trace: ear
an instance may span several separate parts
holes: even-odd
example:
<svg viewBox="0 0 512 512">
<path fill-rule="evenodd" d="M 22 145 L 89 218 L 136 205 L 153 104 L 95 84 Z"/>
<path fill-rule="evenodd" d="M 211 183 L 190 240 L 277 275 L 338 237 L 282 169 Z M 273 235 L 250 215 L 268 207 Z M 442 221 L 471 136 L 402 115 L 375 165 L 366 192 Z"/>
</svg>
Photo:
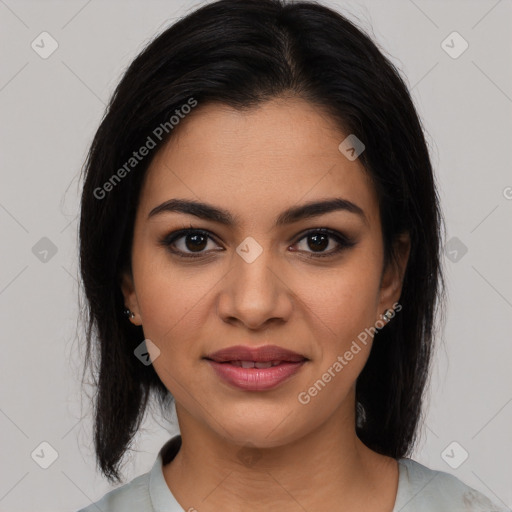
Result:
<svg viewBox="0 0 512 512">
<path fill-rule="evenodd" d="M 121 275 L 121 290 L 123 294 L 125 307 L 126 307 L 136 315 L 133 318 L 129 317 L 129 319 L 133 324 L 138 325 L 142 325 L 141 317 L 138 303 L 132 274 L 130 270 L 125 270 Z"/>
<path fill-rule="evenodd" d="M 381 279 L 379 298 L 378 315 L 377 319 L 381 319 L 384 312 L 388 309 L 394 309 L 392 305 L 398 302 L 401 294 L 404 276 L 409 258 L 411 245 L 409 233 L 403 233 L 398 236 L 394 243 L 394 249 L 395 257 L 392 257 L 387 266 L 384 270 Z"/>
</svg>

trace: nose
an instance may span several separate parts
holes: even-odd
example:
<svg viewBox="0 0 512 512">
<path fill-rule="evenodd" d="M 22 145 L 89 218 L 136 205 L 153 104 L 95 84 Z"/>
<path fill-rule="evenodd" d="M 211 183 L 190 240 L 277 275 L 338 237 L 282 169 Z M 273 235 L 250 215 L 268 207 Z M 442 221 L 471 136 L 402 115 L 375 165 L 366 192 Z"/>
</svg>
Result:
<svg viewBox="0 0 512 512">
<path fill-rule="evenodd" d="M 293 309 L 293 294 L 269 249 L 264 250 L 253 260 L 237 253 L 233 255 L 232 267 L 223 280 L 221 289 L 217 299 L 217 311 L 222 320 L 228 323 L 234 324 L 238 323 L 251 330 L 261 330 L 271 323 L 284 323 L 289 319 Z"/>
</svg>

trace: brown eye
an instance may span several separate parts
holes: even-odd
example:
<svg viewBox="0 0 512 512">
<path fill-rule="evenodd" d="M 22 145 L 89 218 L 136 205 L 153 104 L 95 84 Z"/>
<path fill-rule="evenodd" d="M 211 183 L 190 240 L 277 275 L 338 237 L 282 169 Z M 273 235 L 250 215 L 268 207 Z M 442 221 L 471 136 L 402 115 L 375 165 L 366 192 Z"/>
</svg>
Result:
<svg viewBox="0 0 512 512">
<path fill-rule="evenodd" d="M 325 228 L 308 231 L 296 244 L 296 245 L 305 240 L 305 242 L 300 250 L 310 254 L 313 257 L 324 257 L 334 255 L 347 248 L 354 246 L 355 242 L 344 235 L 335 231 Z M 330 247 L 330 250 L 326 250 Z"/>
<path fill-rule="evenodd" d="M 307 236 L 308 244 L 309 248 L 315 251 L 324 251 L 329 245 L 330 237 L 322 233 L 318 234 L 312 234 Z"/>
<path fill-rule="evenodd" d="M 196 229 L 186 229 L 173 232 L 162 239 L 160 243 L 168 248 L 170 252 L 179 256 L 191 258 L 205 256 L 211 250 L 205 250 L 208 246 L 208 242 L 213 240 L 209 233 L 205 231 Z"/>
<path fill-rule="evenodd" d="M 208 239 L 205 235 L 201 234 L 193 233 L 184 235 L 185 245 L 186 248 L 191 251 L 201 251 L 206 247 Z"/>
</svg>

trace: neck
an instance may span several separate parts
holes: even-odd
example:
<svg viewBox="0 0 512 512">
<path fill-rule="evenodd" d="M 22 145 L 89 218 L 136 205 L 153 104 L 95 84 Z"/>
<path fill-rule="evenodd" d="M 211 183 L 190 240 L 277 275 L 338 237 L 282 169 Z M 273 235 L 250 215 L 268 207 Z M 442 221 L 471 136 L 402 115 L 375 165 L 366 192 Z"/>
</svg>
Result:
<svg viewBox="0 0 512 512">
<path fill-rule="evenodd" d="M 245 510 L 257 512 L 279 509 L 284 512 L 302 510 L 339 509 L 342 502 L 344 510 L 376 510 L 392 512 L 398 483 L 398 466 L 394 459 L 380 455 L 367 448 L 356 436 L 354 416 L 338 410 L 329 420 L 301 437 L 279 441 L 276 446 L 263 448 L 235 442 L 198 422 L 177 404 L 177 410 L 182 436 L 182 445 L 174 460 L 163 468 L 166 481 L 173 494 L 185 510 L 198 510 L 202 512 L 221 510 Z"/>
</svg>

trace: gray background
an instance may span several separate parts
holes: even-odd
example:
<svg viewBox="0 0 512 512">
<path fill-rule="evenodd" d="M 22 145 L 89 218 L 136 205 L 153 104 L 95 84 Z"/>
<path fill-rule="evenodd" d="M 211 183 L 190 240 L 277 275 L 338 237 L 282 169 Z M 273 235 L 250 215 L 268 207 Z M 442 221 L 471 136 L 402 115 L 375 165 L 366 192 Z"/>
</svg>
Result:
<svg viewBox="0 0 512 512">
<path fill-rule="evenodd" d="M 68 1 L 64 2 L 0 0 L 0 36 L 2 65 L 0 69 L 1 149 L 0 221 L 2 232 L 0 291 L 2 342 L 0 405 L 0 511 L 73 511 L 101 497 L 110 487 L 94 469 L 89 403 L 80 393 L 81 338 L 77 338 L 77 218 L 80 184 L 77 177 L 104 107 L 125 67 L 152 37 L 199 4 L 180 1 Z M 510 0 L 450 1 L 415 0 L 385 1 L 328 1 L 367 31 L 406 77 L 425 128 L 439 184 L 447 225 L 447 248 L 444 262 L 448 280 L 449 303 L 446 327 L 440 338 L 421 438 L 414 457 L 418 462 L 453 474 L 501 504 L 512 506 L 512 382 L 511 377 L 512 343 L 512 246 L 511 241 L 512 197 L 511 151 L 512 111 L 512 4 Z M 157 415 L 148 415 L 124 470 L 127 480 L 149 470 L 160 447 L 177 429 Z M 45 30 L 59 43 L 56 51 L 44 60 L 30 45 Z M 441 43 L 456 30 L 470 46 L 457 58 L 450 57 Z M 59 456 L 47 470 L 38 466 L 52 451 L 39 445 L 45 440 Z M 447 41 L 452 53 L 462 48 L 462 41 L 452 36 Z M 470 455 L 461 465 L 463 450 Z"/>
</svg>

